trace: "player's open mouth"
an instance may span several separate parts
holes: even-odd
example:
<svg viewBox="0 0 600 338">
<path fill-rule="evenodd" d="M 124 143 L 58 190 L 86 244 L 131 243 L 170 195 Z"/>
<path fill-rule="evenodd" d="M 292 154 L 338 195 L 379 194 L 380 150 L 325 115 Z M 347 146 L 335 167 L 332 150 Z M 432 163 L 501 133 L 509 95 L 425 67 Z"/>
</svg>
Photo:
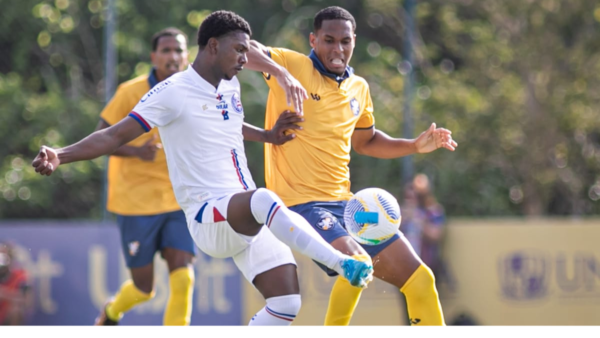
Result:
<svg viewBox="0 0 600 338">
<path fill-rule="evenodd" d="M 344 61 L 342 59 L 338 58 L 333 58 L 335 59 L 331 59 L 330 62 L 334 67 L 343 67 L 344 65 Z"/>
<path fill-rule="evenodd" d="M 177 72 L 179 69 L 179 65 L 177 64 L 168 64 L 167 67 L 168 70 L 173 72 Z"/>
<path fill-rule="evenodd" d="M 243 66 L 238 66 L 240 67 L 235 67 L 235 69 L 239 72 L 243 70 Z"/>
</svg>

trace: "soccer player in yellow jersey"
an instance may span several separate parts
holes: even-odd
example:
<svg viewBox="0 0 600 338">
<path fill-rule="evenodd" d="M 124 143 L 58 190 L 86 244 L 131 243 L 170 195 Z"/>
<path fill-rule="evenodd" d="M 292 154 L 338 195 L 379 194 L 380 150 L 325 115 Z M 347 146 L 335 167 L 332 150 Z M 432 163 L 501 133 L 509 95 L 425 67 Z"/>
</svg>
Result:
<svg viewBox="0 0 600 338">
<path fill-rule="evenodd" d="M 191 316 L 194 275 L 192 264 L 196 249 L 188 229 L 184 213 L 176 201 L 168 173 L 165 154 L 162 149 L 157 128 L 118 148 L 110 157 L 108 168 L 108 191 L 107 210 L 117 215 L 125 261 L 131 273 L 131 279 L 126 281 L 113 299 L 109 301 L 96 320 L 96 325 L 116 325 L 124 313 L 136 305 L 149 300 L 153 297 L 153 259 L 158 250 L 167 263 L 169 271 L 169 297 L 163 320 L 163 325 L 189 325 Z M 174 28 L 167 28 L 153 35 L 151 58 L 153 67 L 149 75 L 143 75 L 120 85 L 112 99 L 101 113 L 97 130 L 107 128 L 126 118 L 133 108 L 152 87 L 174 74 L 185 69 L 188 63 L 187 38 L 183 32 Z"/>
<path fill-rule="evenodd" d="M 432 272 L 417 256 L 400 231 L 390 240 L 378 246 L 361 246 L 348 235 L 343 225 L 343 211 L 347 200 L 351 197 L 349 171 L 350 147 L 358 153 L 379 158 L 396 158 L 416 153 L 427 153 L 442 147 L 453 151 L 457 145 L 449 130 L 432 125 L 415 139 L 393 138 L 375 128 L 372 101 L 367 82 L 363 78 L 353 74 L 353 69 L 348 66 L 355 46 L 355 20 L 349 12 L 339 7 L 328 7 L 317 13 L 314 19 L 314 32 L 310 34 L 310 44 L 313 49 L 309 56 L 283 48 L 268 48 L 253 40 L 247 68 L 264 72 L 266 81 L 270 88 L 267 105 L 266 128 L 272 125 L 281 111 L 293 104 L 299 112 L 303 112 L 304 122 L 300 123 L 302 129 L 295 131 L 295 140 L 281 146 L 265 145 L 265 170 L 267 188 L 275 191 L 290 208 L 304 216 L 322 236 L 336 248 L 344 253 L 374 261 L 374 276 L 399 288 L 406 296 L 411 325 L 445 325 Z M 332 291 L 325 321 L 325 325 L 348 325 L 362 291 L 338 277 Z M 273 80 L 281 74 L 284 67 L 291 75 L 287 81 Z M 285 86 L 285 90 L 277 85 L 277 81 Z M 332 271 L 324 269 L 333 277 Z"/>
</svg>

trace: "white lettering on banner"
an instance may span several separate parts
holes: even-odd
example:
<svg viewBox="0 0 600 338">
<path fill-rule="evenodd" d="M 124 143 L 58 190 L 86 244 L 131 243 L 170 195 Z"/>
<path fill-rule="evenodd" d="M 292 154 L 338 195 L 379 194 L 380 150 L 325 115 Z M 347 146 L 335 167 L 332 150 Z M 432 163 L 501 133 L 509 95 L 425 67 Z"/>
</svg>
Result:
<svg viewBox="0 0 600 338">
<path fill-rule="evenodd" d="M 197 255 L 195 264 L 196 268 L 196 282 L 195 309 L 202 313 L 209 313 L 212 309 L 217 313 L 229 313 L 232 309 L 232 304 L 226 296 L 227 292 L 225 282 L 226 277 L 235 276 L 237 269 L 231 261 L 220 259 L 212 259 L 208 260 L 203 254 Z"/>
<path fill-rule="evenodd" d="M 554 254 L 539 250 L 519 250 L 502 255 L 499 259 L 499 277 L 503 298 L 507 300 L 520 301 L 533 301 L 547 297 L 552 294 L 560 298 L 584 301 L 590 297 L 600 296 L 600 289 L 598 285 L 600 264 L 593 253 L 580 251 L 571 254 L 561 251 Z"/>
<path fill-rule="evenodd" d="M 558 296 L 566 298 L 575 297 L 575 298 L 592 296 L 600 296 L 600 289 L 598 286 L 598 280 L 600 277 L 600 265 L 594 254 L 590 252 L 577 252 L 570 257 L 565 252 L 559 252 L 556 258 L 556 281 L 558 286 L 564 293 Z"/>
<path fill-rule="evenodd" d="M 32 284 L 37 279 L 37 294 L 41 311 L 47 314 L 55 314 L 58 310 L 57 302 L 52 299 L 52 279 L 61 276 L 64 271 L 63 265 L 57 262 L 53 261 L 50 252 L 46 250 L 40 250 L 38 253 L 37 262 L 33 260 L 29 251 L 22 246 L 16 245 L 14 249 L 15 253 L 16 259 L 27 271 L 31 279 Z"/>
<path fill-rule="evenodd" d="M 106 279 L 107 271 L 107 258 L 106 249 L 102 246 L 98 245 L 94 245 L 89 248 L 88 263 L 89 288 L 90 298 L 95 307 L 100 309 L 111 294 L 107 287 L 107 277 Z"/>
</svg>

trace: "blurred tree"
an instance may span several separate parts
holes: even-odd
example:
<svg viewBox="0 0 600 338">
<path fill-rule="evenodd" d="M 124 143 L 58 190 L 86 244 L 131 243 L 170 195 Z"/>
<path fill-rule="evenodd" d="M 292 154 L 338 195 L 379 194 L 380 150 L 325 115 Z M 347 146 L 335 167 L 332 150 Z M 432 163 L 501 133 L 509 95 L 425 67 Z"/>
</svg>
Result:
<svg viewBox="0 0 600 338">
<path fill-rule="evenodd" d="M 600 213 L 600 138 L 599 99 L 600 41 L 596 37 L 600 22 L 600 6 L 590 1 L 527 0 L 517 1 L 428 0 L 417 3 L 418 34 L 412 37 L 416 50 L 417 97 L 415 103 L 415 133 L 434 123 L 452 130 L 460 148 L 454 153 L 443 151 L 415 156 L 415 171 L 428 173 L 449 215 L 591 215 Z M 0 0 L 3 10 L 0 14 L 0 140 L 5 145 L 0 151 L 0 218 L 99 218 L 103 163 L 102 159 L 63 166 L 50 179 L 37 176 L 29 169 L 30 161 L 41 144 L 60 146 L 75 142 L 93 130 L 103 103 L 102 29 L 105 22 L 106 0 L 22 0 L 8 5 L 6 0 Z M 118 77 L 121 82 L 150 71 L 150 39 L 153 33 L 168 26 L 176 26 L 188 33 L 193 60 L 197 27 L 211 11 L 224 8 L 238 12 L 251 23 L 255 38 L 266 44 L 309 52 L 308 38 L 314 14 L 324 6 L 339 5 L 351 11 L 357 19 L 357 43 L 351 66 L 369 81 L 374 101 L 377 127 L 395 136 L 401 136 L 404 75 L 408 72 L 401 58 L 405 14 L 400 1 L 380 0 L 326 1 L 310 0 L 285 0 L 219 1 L 117 0 L 118 32 L 114 41 L 118 49 Z M 379 160 L 353 154 L 351 169 L 354 192 L 366 186 L 378 186 L 400 196 L 401 161 Z M 259 73 L 247 71 L 240 74 L 247 121 L 262 126 L 267 88 Z M 262 144 L 246 144 L 251 169 L 258 185 L 264 185 Z"/>
</svg>

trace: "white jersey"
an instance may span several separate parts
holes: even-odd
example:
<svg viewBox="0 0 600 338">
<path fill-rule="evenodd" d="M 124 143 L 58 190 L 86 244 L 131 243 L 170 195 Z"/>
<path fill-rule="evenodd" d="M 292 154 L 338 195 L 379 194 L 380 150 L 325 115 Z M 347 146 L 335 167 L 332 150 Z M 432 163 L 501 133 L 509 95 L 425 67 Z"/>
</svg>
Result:
<svg viewBox="0 0 600 338">
<path fill-rule="evenodd" d="M 187 70 L 174 75 L 157 85 L 144 96 L 129 115 L 138 121 L 147 132 L 154 127 L 158 127 L 166 156 L 170 179 L 178 202 L 186 214 L 188 224 L 194 219 L 200 208 L 201 202 L 207 199 L 256 188 L 248 168 L 243 142 L 242 127 L 244 119 L 243 109 L 240 98 L 240 84 L 236 77 L 229 81 L 222 80 L 217 89 L 205 80 L 190 66 Z"/>
</svg>

